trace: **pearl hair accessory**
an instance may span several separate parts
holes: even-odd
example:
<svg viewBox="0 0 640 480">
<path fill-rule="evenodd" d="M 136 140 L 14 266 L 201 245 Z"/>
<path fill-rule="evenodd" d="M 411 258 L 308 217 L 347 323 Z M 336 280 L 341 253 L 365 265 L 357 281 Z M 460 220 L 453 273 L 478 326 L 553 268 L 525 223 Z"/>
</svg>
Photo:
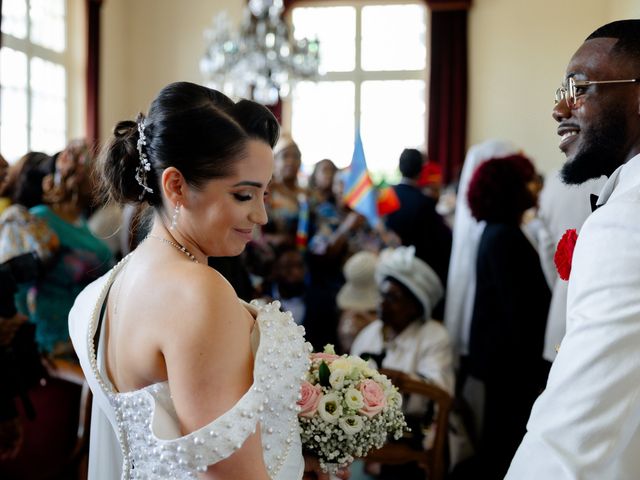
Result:
<svg viewBox="0 0 640 480">
<path fill-rule="evenodd" d="M 139 200 L 143 199 L 145 193 L 153 193 L 153 189 L 150 188 L 147 183 L 147 172 L 151 170 L 151 165 L 148 159 L 147 155 L 144 151 L 144 146 L 146 146 L 146 137 L 144 132 L 145 124 L 145 120 L 143 117 L 137 124 L 139 136 L 137 143 L 137 147 L 140 163 L 136 169 L 136 173 L 135 178 L 138 183 L 143 189 L 139 196 Z"/>
</svg>

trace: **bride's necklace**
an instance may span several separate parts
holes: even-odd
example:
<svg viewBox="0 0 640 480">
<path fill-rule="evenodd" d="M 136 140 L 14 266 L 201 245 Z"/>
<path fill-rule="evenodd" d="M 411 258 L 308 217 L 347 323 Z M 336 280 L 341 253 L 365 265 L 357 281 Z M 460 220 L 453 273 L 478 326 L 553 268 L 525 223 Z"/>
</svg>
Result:
<svg viewBox="0 0 640 480">
<path fill-rule="evenodd" d="M 152 234 L 148 234 L 148 237 L 154 238 L 172 246 L 179 250 L 183 253 L 191 260 L 196 263 L 199 263 L 195 256 L 190 252 L 182 245 L 169 240 L 159 236 Z"/>
</svg>

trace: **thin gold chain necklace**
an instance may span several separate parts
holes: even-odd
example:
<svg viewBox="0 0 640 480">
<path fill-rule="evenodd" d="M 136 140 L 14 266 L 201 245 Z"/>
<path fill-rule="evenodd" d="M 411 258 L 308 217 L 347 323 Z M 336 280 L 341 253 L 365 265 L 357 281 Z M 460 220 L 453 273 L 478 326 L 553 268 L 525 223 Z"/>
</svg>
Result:
<svg viewBox="0 0 640 480">
<path fill-rule="evenodd" d="M 196 263 L 200 263 L 194 255 L 186 249 L 186 247 L 162 237 L 152 234 L 148 234 L 148 237 L 154 238 L 161 241 L 174 247 L 183 253 L 191 260 Z"/>
</svg>

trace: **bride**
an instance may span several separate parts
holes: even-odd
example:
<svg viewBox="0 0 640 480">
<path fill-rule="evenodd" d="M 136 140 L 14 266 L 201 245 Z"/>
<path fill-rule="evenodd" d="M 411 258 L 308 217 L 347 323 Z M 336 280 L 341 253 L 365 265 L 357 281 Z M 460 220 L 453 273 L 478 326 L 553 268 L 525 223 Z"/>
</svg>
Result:
<svg viewBox="0 0 640 480">
<path fill-rule="evenodd" d="M 238 256 L 251 239 L 255 228 L 267 223 L 264 200 L 273 169 L 272 149 L 279 135 L 278 122 L 264 106 L 245 100 L 235 103 L 217 91 L 185 82 L 167 85 L 153 102 L 147 117 L 117 123 L 113 137 L 100 156 L 99 173 L 108 198 L 119 203 L 147 202 L 155 211 L 150 234 L 133 253 L 79 295 L 68 320 L 73 343 L 94 396 L 91 431 L 89 479 L 144 478 L 275 479 L 325 478 L 314 459 L 303 458 L 297 423 L 297 402 L 300 382 L 308 366 L 308 346 L 290 314 L 280 312 L 277 304 L 259 308 L 241 302 L 228 282 L 207 264 L 207 256 Z"/>
</svg>

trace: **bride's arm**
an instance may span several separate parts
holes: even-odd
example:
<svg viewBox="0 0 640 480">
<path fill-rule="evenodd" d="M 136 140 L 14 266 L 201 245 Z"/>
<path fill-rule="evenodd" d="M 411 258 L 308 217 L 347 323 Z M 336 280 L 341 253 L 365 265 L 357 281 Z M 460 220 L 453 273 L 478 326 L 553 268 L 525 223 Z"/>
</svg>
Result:
<svg viewBox="0 0 640 480">
<path fill-rule="evenodd" d="M 190 275 L 187 282 L 178 284 L 176 298 L 171 300 L 172 317 L 162 335 L 161 347 L 165 360 L 170 388 L 183 433 L 189 433 L 206 425 L 233 407 L 253 383 L 253 358 L 250 342 L 250 336 L 253 320 L 246 309 L 240 304 L 231 286 L 217 272 L 194 267 L 194 275 Z M 250 435 L 239 450 L 226 459 L 211 466 L 202 478 L 237 478 L 268 479 L 258 430 L 255 434 Z"/>
</svg>

